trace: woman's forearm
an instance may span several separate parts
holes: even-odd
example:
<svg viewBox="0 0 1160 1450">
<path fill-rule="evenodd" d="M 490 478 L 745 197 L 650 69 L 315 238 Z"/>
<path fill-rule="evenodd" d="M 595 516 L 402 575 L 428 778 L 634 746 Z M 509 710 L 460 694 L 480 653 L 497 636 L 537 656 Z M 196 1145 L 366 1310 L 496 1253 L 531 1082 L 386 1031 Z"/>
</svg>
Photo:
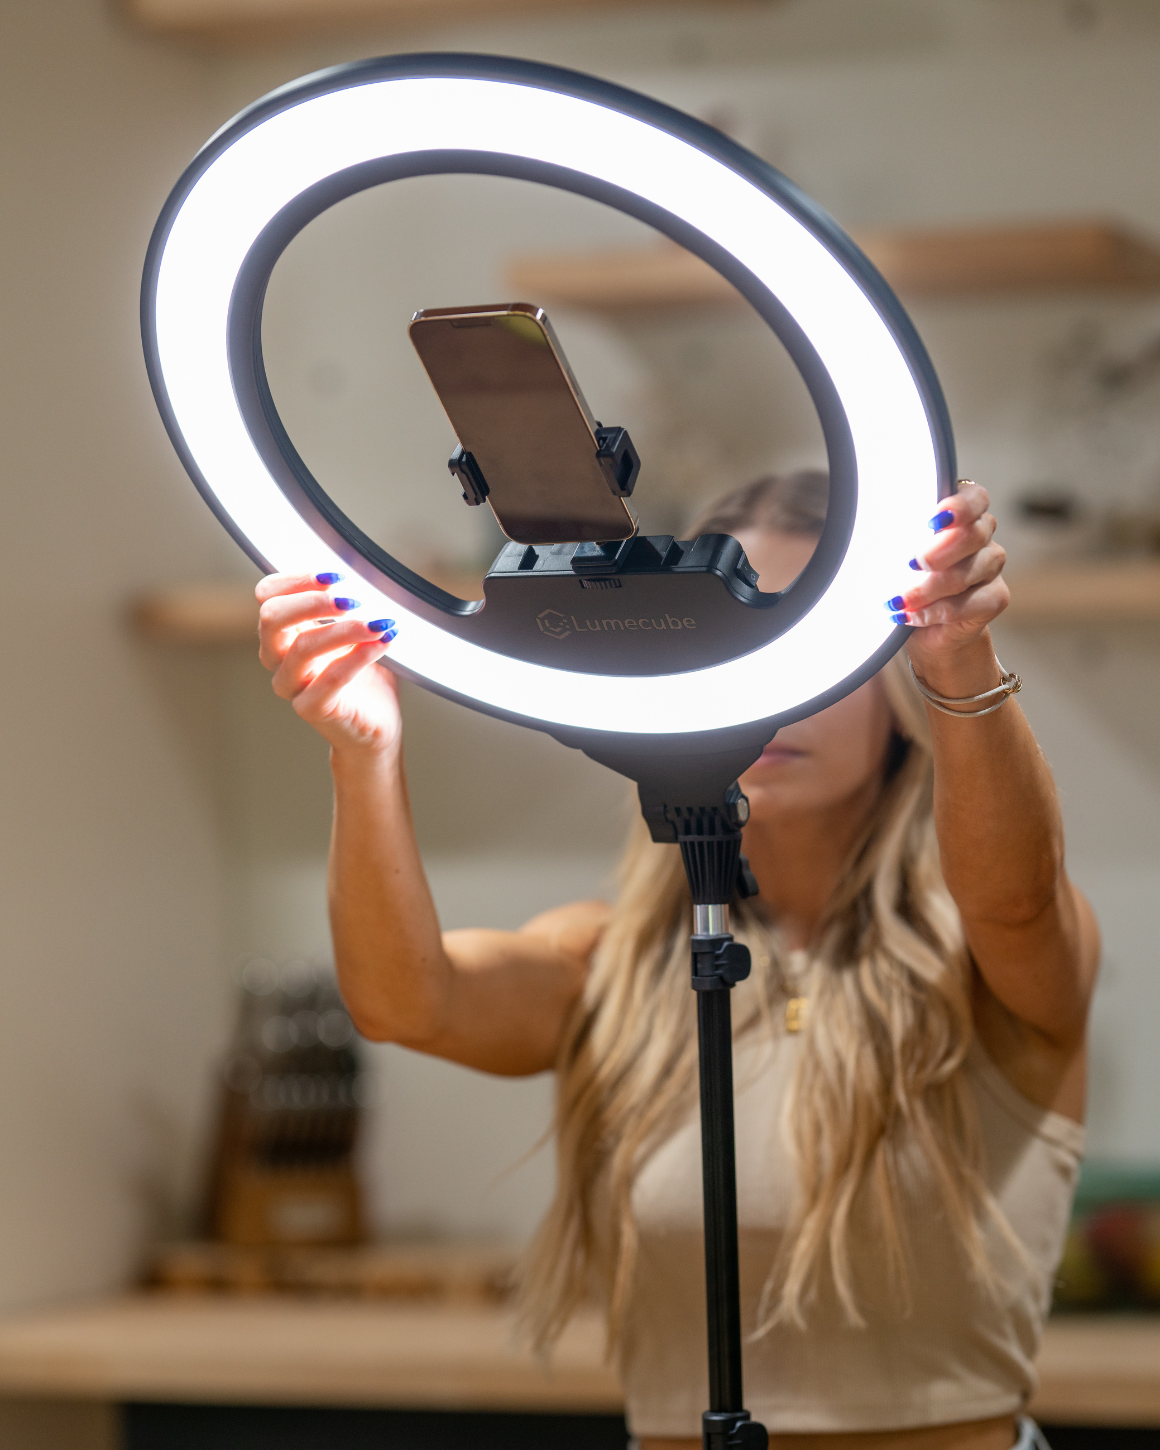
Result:
<svg viewBox="0 0 1160 1450">
<path fill-rule="evenodd" d="M 419 1045 L 438 1031 L 451 985 L 452 968 L 443 947 L 439 923 L 421 861 L 413 826 L 400 747 L 385 751 L 335 748 L 331 755 L 335 794 L 335 809 L 329 865 L 329 904 L 337 967 L 344 996 L 359 1028 L 367 1037 Z"/>
<path fill-rule="evenodd" d="M 562 909 L 516 932 L 465 930 L 443 937 L 417 847 L 400 753 L 332 750 L 335 808 L 329 871 L 330 912 L 337 967 L 344 998 L 359 1029 L 371 1039 L 392 1041 L 492 1073 L 522 1075 L 544 1071 L 554 1065 L 561 1033 L 583 985 L 587 960 L 603 926 L 603 916 L 589 903 Z"/>
<path fill-rule="evenodd" d="M 1008 697 L 1002 707 L 987 714 L 950 717 L 927 702 L 934 752 L 935 821 L 943 876 L 960 912 L 968 947 L 987 989 L 1009 1015 L 1072 1055 L 1082 1039 L 1100 946 L 1093 916 L 1065 877 L 1061 815 L 1050 771 L 1016 702 Z M 915 626 L 907 647 L 917 675 L 932 692 L 956 701 L 994 690 L 1002 680 L 987 626 L 1005 610 L 1010 594 L 1001 575 L 1006 553 L 994 538 L 996 525 L 986 490 L 965 480 L 931 520 L 933 539 L 922 554 L 909 561 L 920 577 L 912 588 L 887 602 L 897 622 Z"/>
<path fill-rule="evenodd" d="M 536 1073 L 552 1066 L 564 1026 L 582 987 L 588 959 L 604 922 L 582 905 L 565 913 L 565 923 L 531 923 L 521 932 L 461 931 L 443 939 L 415 840 L 401 755 L 401 718 L 395 678 L 376 666 L 395 635 L 393 620 L 343 620 L 355 602 L 329 594 L 338 576 L 326 575 L 271 575 L 259 582 L 260 657 L 273 676 L 273 689 L 329 742 L 336 793 L 329 877 L 331 922 L 340 984 L 353 1017 L 365 1036 L 397 1042 L 484 1070 L 508 1074 Z"/>
<path fill-rule="evenodd" d="M 935 818 L 944 877 L 968 926 L 973 922 L 1015 927 L 1033 921 L 1056 902 L 1063 878 L 1063 835 L 1059 808 L 1051 775 L 1028 724 L 1013 698 L 987 716 L 953 719 L 927 705 L 935 752 Z M 1000 684 L 1000 673 L 988 631 L 961 649 L 931 655 L 915 650 L 915 669 L 923 683 L 940 695 L 957 699 L 979 694 Z"/>
</svg>

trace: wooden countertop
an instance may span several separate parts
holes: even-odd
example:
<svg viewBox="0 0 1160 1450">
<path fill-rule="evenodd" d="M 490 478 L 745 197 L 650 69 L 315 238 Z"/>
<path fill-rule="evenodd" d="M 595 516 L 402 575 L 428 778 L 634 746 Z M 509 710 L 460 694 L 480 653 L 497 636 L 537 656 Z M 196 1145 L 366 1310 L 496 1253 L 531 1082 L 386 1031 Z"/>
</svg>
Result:
<svg viewBox="0 0 1160 1450">
<path fill-rule="evenodd" d="M 612 1412 L 623 1406 L 618 1381 L 602 1359 L 602 1326 L 594 1314 L 576 1321 L 564 1336 L 548 1370 L 514 1345 L 512 1313 L 495 1307 L 363 1302 L 273 1295 L 238 1296 L 141 1294 L 0 1321 L 0 1395 L 201 1402 Z"/>
<path fill-rule="evenodd" d="M 1038 1362 L 1040 1387 L 1030 1409 L 1042 1422 L 1064 1424 L 1160 1426 L 1160 1315 L 1064 1315 L 1048 1322 Z"/>
<path fill-rule="evenodd" d="M 580 1317 L 566 1333 L 547 1369 L 513 1345 L 511 1312 L 489 1307 L 309 1300 L 278 1296 L 233 1297 L 141 1294 L 79 1306 L 0 1320 L 0 1396 L 420 1408 L 613 1412 L 623 1406 L 619 1384 L 602 1359 L 602 1328 L 595 1315 Z M 1160 1317 L 1067 1316 L 1049 1323 L 1040 1359 L 1041 1388 L 1032 1408 L 1047 1423 L 1160 1425 Z"/>
</svg>

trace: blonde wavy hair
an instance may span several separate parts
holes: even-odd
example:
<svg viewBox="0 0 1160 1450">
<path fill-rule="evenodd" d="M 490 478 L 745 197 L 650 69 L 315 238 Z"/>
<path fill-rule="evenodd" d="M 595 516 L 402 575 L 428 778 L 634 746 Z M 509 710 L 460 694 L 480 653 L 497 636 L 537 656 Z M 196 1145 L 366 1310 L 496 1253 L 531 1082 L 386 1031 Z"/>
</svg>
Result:
<svg viewBox="0 0 1160 1450">
<path fill-rule="evenodd" d="M 873 1226 L 905 1306 L 907 1273 L 902 1207 L 918 1183 L 937 1192 L 950 1226 L 982 1281 L 991 1277 L 981 1231 L 983 1214 L 998 1211 L 983 1182 L 975 1109 L 961 1069 L 972 1039 L 969 964 L 957 911 L 941 877 L 933 819 L 932 748 L 924 709 L 900 654 L 880 674 L 896 724 L 880 796 L 846 864 L 809 950 L 809 1009 L 799 1063 L 783 1122 L 800 1181 L 796 1213 L 765 1289 L 762 1330 L 779 1321 L 802 1325 L 823 1278 L 832 1286 L 850 1324 L 862 1324 L 849 1232 L 855 1219 Z M 610 1346 L 618 1342 L 638 1244 L 630 1197 L 642 1162 L 696 1106 L 697 1090 L 696 1024 L 688 952 L 693 912 L 678 847 L 654 844 L 638 820 L 623 857 L 618 898 L 559 1053 L 556 1123 L 557 1183 L 555 1198 L 526 1258 L 521 1288 L 525 1323 L 541 1349 L 553 1342 L 577 1306 L 596 1290 L 608 1308 Z M 690 535 L 755 527 L 817 536 L 825 517 L 827 475 L 813 471 L 761 480 L 724 498 L 698 520 Z M 803 990 L 787 973 L 787 951 L 776 927 L 748 902 L 736 902 L 733 931 L 753 952 L 754 974 L 735 995 L 736 1035 L 779 1028 L 787 999 Z"/>
</svg>

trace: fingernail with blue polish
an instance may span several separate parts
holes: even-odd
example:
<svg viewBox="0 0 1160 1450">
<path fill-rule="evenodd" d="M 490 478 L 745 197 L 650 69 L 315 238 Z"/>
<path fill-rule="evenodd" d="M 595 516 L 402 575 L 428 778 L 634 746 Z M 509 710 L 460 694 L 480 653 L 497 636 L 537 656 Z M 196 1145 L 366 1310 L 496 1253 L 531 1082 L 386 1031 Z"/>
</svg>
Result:
<svg viewBox="0 0 1160 1450">
<path fill-rule="evenodd" d="M 897 595 L 885 603 L 885 608 L 891 611 L 896 611 L 903 610 L 905 606 L 904 596 Z"/>
<path fill-rule="evenodd" d="M 909 567 L 913 570 L 921 572 L 924 571 L 924 565 L 917 557 L 909 559 Z"/>
<path fill-rule="evenodd" d="M 366 626 L 371 633 L 381 633 L 394 627 L 395 623 L 393 619 L 386 618 L 367 622 Z"/>
<path fill-rule="evenodd" d="M 954 522 L 954 515 L 952 511 L 948 510 L 942 510 L 929 521 L 929 526 L 935 533 L 939 532 Z"/>
<path fill-rule="evenodd" d="M 359 608 L 359 601 L 350 598 L 340 597 L 335 597 L 332 601 L 335 608 L 340 611 L 346 612 L 355 609 Z"/>
<path fill-rule="evenodd" d="M 908 622 L 908 615 L 904 612 L 896 612 L 891 615 L 892 622 L 899 625 L 906 625 Z"/>
<path fill-rule="evenodd" d="M 389 643 L 397 636 L 397 628 L 391 627 L 381 636 L 380 643 Z"/>
<path fill-rule="evenodd" d="M 315 582 L 324 586 L 330 586 L 340 581 L 344 577 L 341 573 L 330 571 L 315 574 Z"/>
</svg>

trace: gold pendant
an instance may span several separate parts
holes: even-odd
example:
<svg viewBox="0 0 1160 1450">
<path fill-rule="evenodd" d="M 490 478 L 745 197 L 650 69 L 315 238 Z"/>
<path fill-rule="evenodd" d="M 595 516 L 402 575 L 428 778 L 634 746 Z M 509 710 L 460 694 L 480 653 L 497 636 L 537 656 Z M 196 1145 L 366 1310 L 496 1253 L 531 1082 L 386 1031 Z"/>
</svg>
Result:
<svg viewBox="0 0 1160 1450">
<path fill-rule="evenodd" d="M 809 1005 L 809 997 L 794 997 L 787 1000 L 785 1012 L 785 1025 L 787 1033 L 799 1033 L 804 1029 Z"/>
</svg>

